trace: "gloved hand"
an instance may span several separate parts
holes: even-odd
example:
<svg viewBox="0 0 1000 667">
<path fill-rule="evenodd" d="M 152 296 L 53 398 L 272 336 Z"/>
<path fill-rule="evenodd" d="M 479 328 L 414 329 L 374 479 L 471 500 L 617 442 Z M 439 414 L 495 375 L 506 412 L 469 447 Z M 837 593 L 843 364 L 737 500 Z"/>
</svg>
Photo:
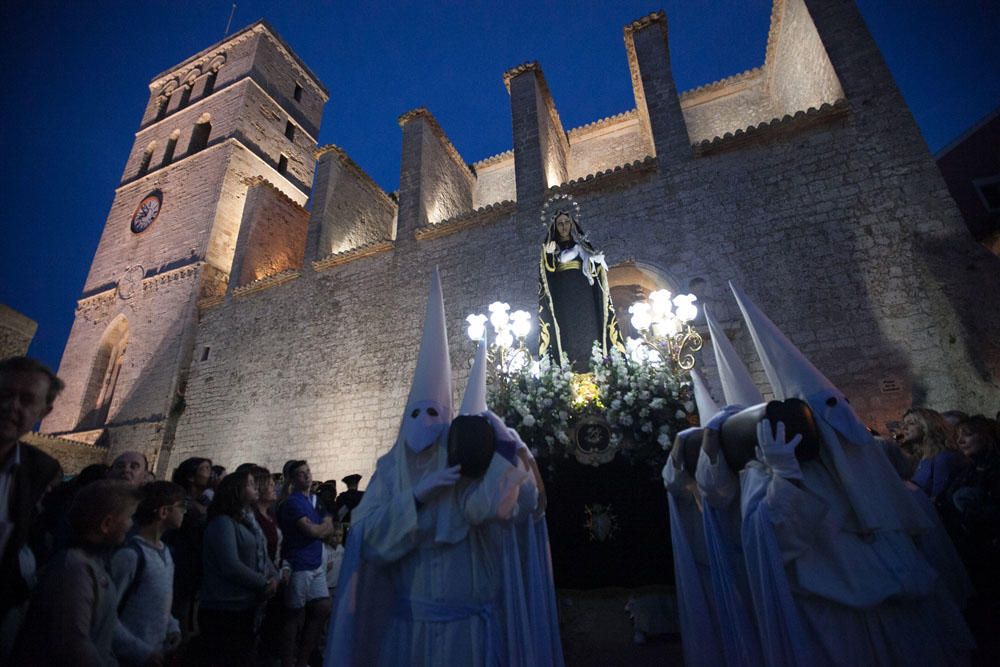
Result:
<svg viewBox="0 0 1000 667">
<path fill-rule="evenodd" d="M 705 429 L 712 430 L 717 432 L 721 430 L 723 424 L 729 417 L 744 409 L 744 406 L 736 405 L 727 405 L 720 410 L 719 412 L 712 416 L 704 426 Z"/>
<path fill-rule="evenodd" d="M 757 426 L 758 447 L 757 452 L 758 458 L 769 466 L 775 474 L 790 480 L 802 480 L 802 475 L 799 463 L 795 456 L 795 449 L 802 440 L 802 435 L 798 434 L 789 441 L 785 441 L 785 426 L 783 422 L 778 422 L 773 437 L 772 435 L 770 423 L 767 419 L 762 419 Z"/>
<path fill-rule="evenodd" d="M 701 431 L 701 427 L 691 427 L 678 432 L 676 435 L 671 449 L 670 456 L 674 463 L 676 470 L 684 470 L 683 443 L 687 436 L 694 432 Z"/>
<path fill-rule="evenodd" d="M 457 465 L 449 467 L 443 468 L 428 474 L 421 478 L 419 482 L 413 486 L 413 494 L 414 498 L 418 504 L 424 504 L 446 488 L 454 485 L 460 478 L 461 465 Z"/>
</svg>

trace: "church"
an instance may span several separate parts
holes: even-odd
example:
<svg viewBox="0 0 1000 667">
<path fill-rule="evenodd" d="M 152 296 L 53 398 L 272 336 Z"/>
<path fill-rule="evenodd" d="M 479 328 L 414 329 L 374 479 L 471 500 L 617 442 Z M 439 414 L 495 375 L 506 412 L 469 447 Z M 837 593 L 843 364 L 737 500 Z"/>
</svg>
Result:
<svg viewBox="0 0 1000 667">
<path fill-rule="evenodd" d="M 68 384 L 41 432 L 104 451 L 109 459 L 126 448 L 144 451 L 161 478 L 187 456 L 206 456 L 228 467 L 254 460 L 276 470 L 291 457 L 308 459 L 319 479 L 373 471 L 377 457 L 392 446 L 414 368 L 429 275 L 440 267 L 456 391 L 463 389 L 474 347 L 465 334 L 465 317 L 498 300 L 534 314 L 538 303 L 538 262 L 547 229 L 539 216 L 551 198 L 570 195 L 579 205 L 581 227 L 606 257 L 611 295 L 619 313 L 657 289 L 691 293 L 718 318 L 767 395 L 765 379 L 726 283 L 739 284 L 850 399 L 857 412 L 878 431 L 914 404 L 994 413 L 1000 401 L 1000 260 L 974 242 L 859 12 L 851 0 L 774 0 L 767 46 L 759 67 L 688 91 L 675 89 L 668 48 L 668 18 L 661 11 L 637 19 L 622 30 L 636 108 L 577 128 L 564 128 L 539 62 L 522 63 L 503 73 L 512 121 L 512 150 L 472 162 L 460 155 L 430 111 L 421 107 L 402 113 L 399 192 L 384 192 L 341 148 L 316 142 L 329 91 L 264 20 L 246 27 L 151 79 L 147 104 L 83 289 L 58 373 Z M 704 352 L 697 361 L 712 386 L 714 358 Z M 537 349 L 537 325 L 528 338 Z"/>
</svg>

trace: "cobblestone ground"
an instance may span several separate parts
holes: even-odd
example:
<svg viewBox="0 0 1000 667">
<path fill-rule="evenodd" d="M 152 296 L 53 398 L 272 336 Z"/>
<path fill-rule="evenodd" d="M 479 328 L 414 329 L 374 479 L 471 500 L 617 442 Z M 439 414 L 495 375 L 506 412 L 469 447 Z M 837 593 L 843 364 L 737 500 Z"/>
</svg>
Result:
<svg viewBox="0 0 1000 667">
<path fill-rule="evenodd" d="M 668 619 L 672 632 L 647 637 L 645 643 L 636 644 L 634 640 L 634 625 L 624 607 L 635 592 L 623 589 L 602 589 L 593 591 L 560 590 L 558 594 L 560 607 L 560 627 L 566 667 L 605 667 L 626 666 L 630 667 L 680 665 L 684 663 L 675 618 Z"/>
</svg>

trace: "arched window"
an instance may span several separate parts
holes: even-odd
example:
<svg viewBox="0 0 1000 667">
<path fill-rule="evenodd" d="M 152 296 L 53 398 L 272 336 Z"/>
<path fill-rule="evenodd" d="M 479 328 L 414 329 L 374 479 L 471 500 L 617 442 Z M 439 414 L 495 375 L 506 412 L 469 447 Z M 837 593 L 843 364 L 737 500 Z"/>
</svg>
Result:
<svg viewBox="0 0 1000 667">
<path fill-rule="evenodd" d="M 211 131 L 210 114 L 204 113 L 198 120 L 193 129 L 188 150 L 189 155 L 195 153 L 203 149 L 207 146 Z"/>
<path fill-rule="evenodd" d="M 650 266 L 633 262 L 628 262 L 609 268 L 608 279 L 611 296 L 622 338 L 637 337 L 637 333 L 632 328 L 630 319 L 629 308 L 632 304 L 645 299 L 653 292 L 660 289 L 676 290 L 676 286 L 660 271 Z"/>
<path fill-rule="evenodd" d="M 167 110 L 170 98 L 169 95 L 162 95 L 157 98 L 157 112 L 155 118 L 156 121 L 162 120 L 166 115 Z"/>
<path fill-rule="evenodd" d="M 124 316 L 119 315 L 108 327 L 101 339 L 84 394 L 79 429 L 94 429 L 103 427 L 107 421 L 119 379 L 128 342 L 128 323 Z"/>
<path fill-rule="evenodd" d="M 216 83 L 218 71 L 214 69 L 209 72 L 206 78 L 203 95 L 207 97 L 209 95 L 213 92 Z"/>
<path fill-rule="evenodd" d="M 172 162 L 180 132 L 175 129 L 170 135 L 166 146 L 161 166 L 167 166 Z"/>
<path fill-rule="evenodd" d="M 156 147 L 156 141 L 152 141 L 145 150 L 143 156 L 138 172 L 138 176 L 145 175 L 148 171 L 151 163 L 152 157 Z"/>
</svg>

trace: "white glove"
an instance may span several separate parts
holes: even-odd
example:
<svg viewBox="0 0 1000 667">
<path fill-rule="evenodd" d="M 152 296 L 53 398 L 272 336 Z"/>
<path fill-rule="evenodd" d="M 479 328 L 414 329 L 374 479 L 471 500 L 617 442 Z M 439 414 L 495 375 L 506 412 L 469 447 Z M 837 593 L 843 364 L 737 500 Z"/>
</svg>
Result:
<svg viewBox="0 0 1000 667">
<path fill-rule="evenodd" d="M 423 504 L 446 488 L 454 485 L 460 479 L 460 464 L 455 466 L 443 468 L 426 475 L 413 487 L 413 496 L 418 504 Z"/>
<path fill-rule="evenodd" d="M 762 419 L 757 426 L 757 434 L 759 447 L 757 449 L 758 458 L 768 465 L 774 473 L 786 479 L 802 481 L 802 475 L 798 460 L 795 456 L 795 449 L 802 440 L 802 434 L 797 434 L 792 440 L 785 442 L 785 426 L 783 422 L 777 422 L 775 433 L 772 437 L 770 423 L 767 419 Z"/>
<path fill-rule="evenodd" d="M 727 405 L 720 410 L 720 411 L 710 418 L 704 426 L 705 429 L 712 430 L 717 432 L 721 430 L 723 424 L 729 417 L 744 409 L 743 406 L 737 405 Z"/>
</svg>

